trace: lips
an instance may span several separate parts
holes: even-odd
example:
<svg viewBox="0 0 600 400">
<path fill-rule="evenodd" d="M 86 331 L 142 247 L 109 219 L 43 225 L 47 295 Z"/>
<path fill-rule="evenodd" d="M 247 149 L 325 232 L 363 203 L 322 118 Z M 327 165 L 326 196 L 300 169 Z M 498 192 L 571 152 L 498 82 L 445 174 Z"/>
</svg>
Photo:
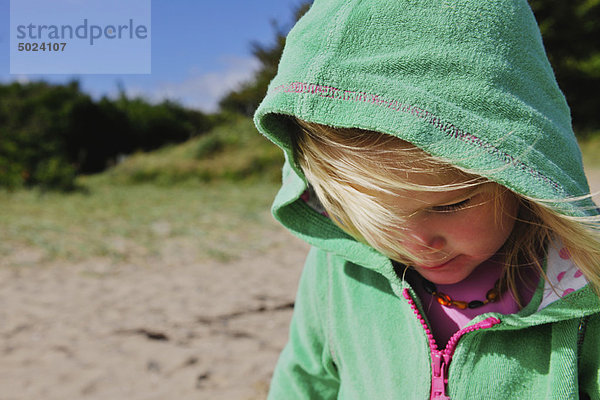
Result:
<svg viewBox="0 0 600 400">
<path fill-rule="evenodd" d="M 448 266 L 450 263 L 454 261 L 457 257 L 454 257 L 443 263 L 431 266 L 418 266 L 421 268 L 428 270 L 436 270 L 441 269 Z"/>
</svg>

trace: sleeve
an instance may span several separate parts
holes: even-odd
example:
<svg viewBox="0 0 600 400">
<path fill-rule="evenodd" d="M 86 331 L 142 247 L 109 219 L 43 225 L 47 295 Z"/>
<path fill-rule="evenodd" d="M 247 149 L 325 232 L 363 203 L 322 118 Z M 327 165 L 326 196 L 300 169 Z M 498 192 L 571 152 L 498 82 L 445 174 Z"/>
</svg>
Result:
<svg viewBox="0 0 600 400">
<path fill-rule="evenodd" d="M 580 381 L 580 398 L 585 399 L 600 400 L 600 314 L 594 314 L 589 318 L 585 332 L 585 339 L 581 348 L 579 377 Z"/>
<path fill-rule="evenodd" d="M 334 363 L 328 346 L 327 327 L 328 312 L 327 303 L 329 282 L 328 275 L 328 260 L 327 253 L 313 248 L 308 255 L 300 281 L 290 328 L 289 340 L 281 354 L 272 379 L 268 400 L 285 400 L 304 399 L 308 400 L 333 399 L 337 398 L 339 383 L 336 367 Z"/>
</svg>

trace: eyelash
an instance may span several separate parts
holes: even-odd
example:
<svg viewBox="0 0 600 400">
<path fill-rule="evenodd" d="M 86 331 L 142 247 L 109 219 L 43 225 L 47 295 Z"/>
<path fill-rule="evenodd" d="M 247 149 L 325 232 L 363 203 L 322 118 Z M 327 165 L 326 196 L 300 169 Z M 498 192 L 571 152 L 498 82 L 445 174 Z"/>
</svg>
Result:
<svg viewBox="0 0 600 400">
<path fill-rule="evenodd" d="M 445 205 L 435 206 L 431 209 L 435 212 L 448 212 L 457 211 L 466 207 L 471 200 L 470 198 L 464 200 L 457 203 Z"/>
</svg>

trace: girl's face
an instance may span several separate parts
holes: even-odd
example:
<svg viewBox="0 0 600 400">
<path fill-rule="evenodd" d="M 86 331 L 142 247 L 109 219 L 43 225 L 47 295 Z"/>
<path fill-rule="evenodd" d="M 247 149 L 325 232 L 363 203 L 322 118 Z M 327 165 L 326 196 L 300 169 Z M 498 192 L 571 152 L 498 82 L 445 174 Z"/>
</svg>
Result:
<svg viewBox="0 0 600 400">
<path fill-rule="evenodd" d="M 400 213 L 406 216 L 406 223 L 399 231 L 399 237 L 403 246 L 408 251 L 413 262 L 412 266 L 425 278 L 437 284 L 453 284 L 465 279 L 475 268 L 496 254 L 506 241 L 514 226 L 518 208 L 518 199 L 508 191 L 499 191 L 496 183 L 486 183 L 476 187 L 447 191 L 414 191 L 404 190 L 392 200 Z"/>
</svg>

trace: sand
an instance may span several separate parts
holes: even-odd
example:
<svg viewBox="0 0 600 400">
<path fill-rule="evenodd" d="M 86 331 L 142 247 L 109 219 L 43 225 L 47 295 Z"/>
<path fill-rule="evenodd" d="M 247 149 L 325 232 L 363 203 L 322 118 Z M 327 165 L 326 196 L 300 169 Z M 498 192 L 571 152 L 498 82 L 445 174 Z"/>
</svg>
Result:
<svg viewBox="0 0 600 400">
<path fill-rule="evenodd" d="M 189 255 L 183 243 L 167 243 L 159 258 L 142 263 L 120 264 L 101 259 L 69 264 L 37 265 L 35 249 L 24 249 L 14 255 L 31 263 L 29 267 L 12 267 L 4 263 L 0 272 L 0 400 L 17 400 L 126 399 L 131 400 L 186 399 L 235 400 L 264 399 L 275 362 L 286 341 L 297 283 L 308 246 L 278 227 L 269 235 L 273 245 L 268 253 L 249 253 L 231 263 L 199 262 Z M 600 190 L 600 171 L 588 171 L 594 190 Z"/>
<path fill-rule="evenodd" d="M 264 399 L 277 356 L 285 344 L 298 279 L 308 246 L 281 229 L 273 232 L 273 250 L 266 254 L 247 254 L 241 259 L 228 263 L 198 263 L 185 257 L 185 247 L 170 242 L 170 249 L 159 259 L 144 265 L 114 264 L 108 260 L 98 259 L 70 265 L 59 264 L 12 268 L 5 265 L 0 271 L 0 400 L 128 399 L 132 400 L 169 399 Z M 35 257 L 31 251 L 24 251 L 22 257 Z"/>
</svg>

